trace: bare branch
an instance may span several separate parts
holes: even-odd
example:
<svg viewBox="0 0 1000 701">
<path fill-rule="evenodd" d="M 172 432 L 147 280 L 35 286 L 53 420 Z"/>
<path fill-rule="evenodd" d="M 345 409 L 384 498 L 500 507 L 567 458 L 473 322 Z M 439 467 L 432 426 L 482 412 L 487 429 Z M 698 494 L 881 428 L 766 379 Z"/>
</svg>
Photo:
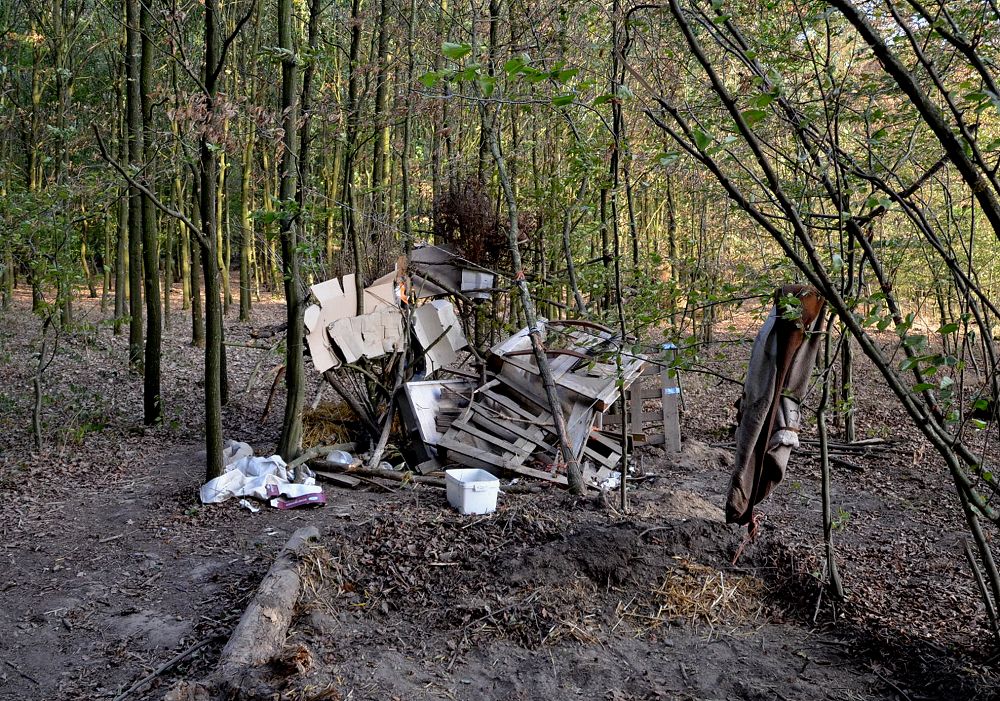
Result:
<svg viewBox="0 0 1000 701">
<path fill-rule="evenodd" d="M 153 204 L 164 213 L 179 220 L 196 236 L 203 247 L 208 247 L 208 241 L 201 230 L 183 213 L 164 204 L 147 186 L 136 180 L 115 160 L 109 154 L 102 136 L 96 124 L 93 128 L 102 158 L 122 176 L 130 186 L 137 188 L 142 194 L 146 195 Z"/>
</svg>

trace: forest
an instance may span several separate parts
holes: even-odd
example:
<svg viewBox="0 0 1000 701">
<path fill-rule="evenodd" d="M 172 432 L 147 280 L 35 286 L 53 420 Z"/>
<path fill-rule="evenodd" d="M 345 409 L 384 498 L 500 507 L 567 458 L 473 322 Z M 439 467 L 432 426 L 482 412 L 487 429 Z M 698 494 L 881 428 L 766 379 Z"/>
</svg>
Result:
<svg viewBox="0 0 1000 701">
<path fill-rule="evenodd" d="M 0 598 L 0 699 L 613 699 L 988 699 L 1000 697 L 1000 345 L 1000 4 L 995 0 L 534 0 L 0 0 Z M 500 497 L 483 512 L 457 505 L 484 484 Z"/>
</svg>

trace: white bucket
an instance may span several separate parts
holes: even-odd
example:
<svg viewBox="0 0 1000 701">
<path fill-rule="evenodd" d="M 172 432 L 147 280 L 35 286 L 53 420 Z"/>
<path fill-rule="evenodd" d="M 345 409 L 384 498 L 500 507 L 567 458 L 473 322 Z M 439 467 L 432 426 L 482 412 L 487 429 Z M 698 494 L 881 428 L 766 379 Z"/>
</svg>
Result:
<svg viewBox="0 0 1000 701">
<path fill-rule="evenodd" d="M 499 489 L 499 480 L 493 475 L 485 470 L 472 468 L 446 470 L 446 481 L 447 497 L 449 504 L 463 514 L 480 514 L 491 513 L 495 511 Z"/>
</svg>

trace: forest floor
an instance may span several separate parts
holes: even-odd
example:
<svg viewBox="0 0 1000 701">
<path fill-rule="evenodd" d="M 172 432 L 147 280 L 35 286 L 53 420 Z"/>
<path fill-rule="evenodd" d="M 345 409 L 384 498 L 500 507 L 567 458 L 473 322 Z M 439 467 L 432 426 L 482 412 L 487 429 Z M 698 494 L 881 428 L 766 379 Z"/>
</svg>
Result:
<svg viewBox="0 0 1000 701">
<path fill-rule="evenodd" d="M 463 517 L 448 509 L 442 490 L 427 486 L 349 491 L 327 486 L 328 506 L 314 510 L 246 512 L 233 502 L 203 507 L 196 496 L 203 474 L 200 350 L 189 345 L 190 323 L 177 308 L 164 341 L 165 422 L 153 429 L 141 426 L 141 379 L 126 370 L 126 336 L 114 336 L 95 299 L 77 304 L 78 331 L 60 336 L 56 358 L 43 374 L 45 445 L 36 452 L 31 433 L 32 386 L 41 326 L 23 297 L 0 318 L 0 699 L 161 699 L 174 681 L 205 678 L 270 563 L 293 530 L 316 524 L 321 544 L 306 561 L 307 586 L 291 630 L 287 659 L 269 669 L 270 690 L 288 699 L 775 699 L 987 699 L 1000 697 L 1000 679 L 982 608 L 963 555 L 965 529 L 945 467 L 914 432 L 866 362 L 858 361 L 858 436 L 884 438 L 893 449 L 851 459 L 861 470 L 834 468 L 835 539 L 848 601 L 836 607 L 823 593 L 818 464 L 809 450 L 794 453 L 787 478 L 764 504 L 765 533 L 733 567 L 730 560 L 743 534 L 720 521 L 732 457 L 726 446 L 739 386 L 706 374 L 684 373 L 683 454 L 674 460 L 647 448 L 627 516 L 592 498 L 576 499 L 560 491 L 502 496 L 497 512 L 489 517 Z M 276 444 L 282 396 L 264 421 L 259 420 L 281 356 L 249 347 L 251 326 L 238 324 L 235 312 L 226 319 L 232 399 L 224 411 L 225 434 L 267 454 Z M 758 320 L 748 315 L 720 332 L 703 365 L 720 375 L 741 378 Z M 200 644 L 198 650 L 129 695 L 121 693 L 180 653 Z M 277 322 L 284 312 L 280 302 L 255 306 L 253 328 Z"/>
</svg>

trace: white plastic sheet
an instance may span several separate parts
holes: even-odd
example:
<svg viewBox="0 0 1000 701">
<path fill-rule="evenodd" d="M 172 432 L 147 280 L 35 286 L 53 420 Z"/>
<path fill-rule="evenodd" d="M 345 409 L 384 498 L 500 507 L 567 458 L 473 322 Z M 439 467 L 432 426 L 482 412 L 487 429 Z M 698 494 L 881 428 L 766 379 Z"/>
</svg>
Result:
<svg viewBox="0 0 1000 701">
<path fill-rule="evenodd" d="M 226 449 L 226 455 L 234 458 L 226 466 L 224 473 L 201 486 L 200 495 L 202 503 L 218 503 L 234 497 L 250 497 L 265 501 L 280 495 L 290 498 L 311 494 L 321 493 L 322 489 L 312 477 L 308 477 L 301 483 L 292 482 L 286 463 L 280 456 L 260 457 L 245 454 L 249 447 L 245 444 L 229 444 Z M 246 446 L 241 451 L 238 446 Z M 237 449 L 230 449 L 235 445 Z"/>
</svg>

